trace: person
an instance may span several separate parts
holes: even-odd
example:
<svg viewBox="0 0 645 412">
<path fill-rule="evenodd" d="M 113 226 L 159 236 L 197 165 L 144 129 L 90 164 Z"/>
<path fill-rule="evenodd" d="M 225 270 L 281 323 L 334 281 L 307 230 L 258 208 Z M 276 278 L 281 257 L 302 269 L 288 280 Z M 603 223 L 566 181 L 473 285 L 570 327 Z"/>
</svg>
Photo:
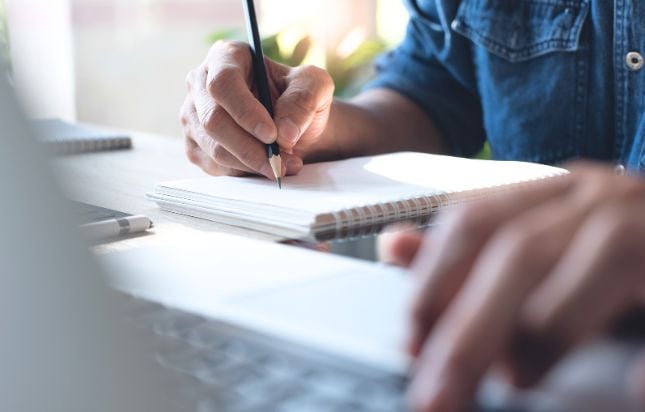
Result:
<svg viewBox="0 0 645 412">
<path fill-rule="evenodd" d="M 377 61 L 378 75 L 363 93 L 348 101 L 333 99 L 334 83 L 324 70 L 309 66 L 292 68 L 267 60 L 276 113 L 272 119 L 254 97 L 248 45 L 223 41 L 214 45 L 205 61 L 188 75 L 188 93 L 181 112 L 188 158 L 209 174 L 260 174 L 272 179 L 263 144 L 277 141 L 284 152 L 284 175 L 298 174 L 303 163 L 406 150 L 472 156 L 488 141 L 495 158 L 556 164 L 576 158 L 594 161 L 573 165 L 569 176 L 534 185 L 531 190 L 507 193 L 463 208 L 443 218 L 445 224 L 423 236 L 403 232 L 389 242 L 393 261 L 410 266 L 418 279 L 418 292 L 411 311 L 410 353 L 418 358 L 418 369 L 410 389 L 410 401 L 415 410 L 448 412 L 465 410 L 485 372 L 495 366 L 519 387 L 535 384 L 564 353 L 595 336 L 606 334 L 627 311 L 645 305 L 645 181 L 637 176 L 645 167 L 645 72 L 642 54 L 645 50 L 645 2 L 590 0 L 486 0 L 407 0 L 410 17 L 406 38 L 398 47 Z M 628 173 L 615 173 L 615 164 L 625 168 Z"/>
</svg>

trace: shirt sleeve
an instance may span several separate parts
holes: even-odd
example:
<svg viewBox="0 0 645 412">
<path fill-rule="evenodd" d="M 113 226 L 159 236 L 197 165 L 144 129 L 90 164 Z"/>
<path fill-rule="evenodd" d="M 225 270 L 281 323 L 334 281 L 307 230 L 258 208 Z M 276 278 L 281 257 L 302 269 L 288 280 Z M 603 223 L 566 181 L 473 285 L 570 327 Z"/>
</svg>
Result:
<svg viewBox="0 0 645 412">
<path fill-rule="evenodd" d="M 469 46 L 463 42 L 454 43 L 455 36 L 451 35 L 447 16 L 438 16 L 435 9 L 426 12 L 414 1 L 407 1 L 411 15 L 404 41 L 395 49 L 379 57 L 376 62 L 377 78 L 367 86 L 368 89 L 385 88 L 393 90 L 405 96 L 420 106 L 431 118 L 442 134 L 445 142 L 453 155 L 467 157 L 472 157 L 480 151 L 486 140 L 486 136 L 483 125 L 481 104 L 476 89 Z M 428 12 L 434 12 L 435 21 Z"/>
</svg>

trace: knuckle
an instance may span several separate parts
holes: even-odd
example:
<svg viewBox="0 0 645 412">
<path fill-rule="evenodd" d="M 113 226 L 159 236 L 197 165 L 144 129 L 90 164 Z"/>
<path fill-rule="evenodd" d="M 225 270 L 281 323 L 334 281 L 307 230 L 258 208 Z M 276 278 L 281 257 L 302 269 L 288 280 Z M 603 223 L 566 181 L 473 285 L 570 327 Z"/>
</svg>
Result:
<svg viewBox="0 0 645 412">
<path fill-rule="evenodd" d="M 181 124 L 184 128 L 185 127 L 189 125 L 189 118 L 186 113 L 184 108 L 183 107 L 180 111 L 178 116 Z"/>
<path fill-rule="evenodd" d="M 189 71 L 187 75 L 186 74 L 185 82 L 188 89 L 189 90 L 191 90 L 196 76 L 196 69 L 192 69 L 194 70 Z"/>
<path fill-rule="evenodd" d="M 212 148 L 211 155 L 212 159 L 219 165 L 223 165 L 227 162 L 229 155 L 228 151 L 221 145 L 217 144 L 214 144 Z"/>
<path fill-rule="evenodd" d="M 178 117 L 180 122 L 183 127 L 187 127 L 190 123 L 190 115 L 189 109 L 190 103 L 188 99 L 187 99 L 181 107 L 178 113 Z"/>
<path fill-rule="evenodd" d="M 215 53 L 220 54 L 231 55 L 236 56 L 248 46 L 244 43 L 239 41 L 221 39 L 216 41 L 211 48 L 211 54 Z"/>
<path fill-rule="evenodd" d="M 188 160 L 193 164 L 198 165 L 200 162 L 200 158 L 197 153 L 195 149 L 192 145 L 186 145 L 185 152 L 185 154 Z"/>
<path fill-rule="evenodd" d="M 305 112 L 310 113 L 316 111 L 317 105 L 316 96 L 311 90 L 303 88 L 299 88 L 292 92 L 292 100 L 294 105 L 299 108 Z"/>
<path fill-rule="evenodd" d="M 208 84 L 208 88 L 212 96 L 218 99 L 226 98 L 228 90 L 238 74 L 238 70 L 236 67 L 229 65 L 221 67 L 217 72 L 213 74 Z"/>
<path fill-rule="evenodd" d="M 249 47 L 246 43 L 238 41 L 229 41 L 227 44 L 227 48 L 226 50 L 227 54 L 231 56 L 236 62 L 243 62 L 249 60 L 250 56 L 249 51 Z"/>
<path fill-rule="evenodd" d="M 219 106 L 215 105 L 205 114 L 201 122 L 202 128 L 209 134 L 213 135 L 217 133 L 226 115 L 225 110 Z"/>
<path fill-rule="evenodd" d="M 577 201 L 583 204 L 589 202 L 596 202 L 606 197 L 606 191 L 605 187 L 612 186 L 608 179 L 614 177 L 606 173 L 600 173 L 595 169 L 590 169 L 587 173 L 579 175 L 579 182 L 575 188 L 574 194 Z"/>
<path fill-rule="evenodd" d="M 304 65 L 299 70 L 299 74 L 312 79 L 327 93 L 331 92 L 332 94 L 335 87 L 334 81 L 327 71 L 317 66 L 313 65 Z"/>
<path fill-rule="evenodd" d="M 213 44 L 210 49 L 209 54 L 209 59 L 226 53 L 232 48 L 232 44 L 231 46 L 232 41 L 223 39 L 220 39 L 213 43 Z"/>
<path fill-rule="evenodd" d="M 218 145 L 217 141 L 207 135 L 201 134 L 199 140 L 198 145 L 205 155 L 209 157 L 214 160 L 215 156 L 215 152 Z"/>
<path fill-rule="evenodd" d="M 309 78 L 321 79 L 326 77 L 326 71 L 314 65 L 308 64 L 309 65 L 304 65 L 297 69 L 300 74 Z"/>
</svg>

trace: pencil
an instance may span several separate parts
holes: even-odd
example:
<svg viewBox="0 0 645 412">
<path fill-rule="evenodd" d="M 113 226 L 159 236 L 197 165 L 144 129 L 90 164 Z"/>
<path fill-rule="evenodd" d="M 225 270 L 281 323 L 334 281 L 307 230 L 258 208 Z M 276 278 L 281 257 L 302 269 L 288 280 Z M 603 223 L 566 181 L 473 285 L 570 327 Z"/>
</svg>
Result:
<svg viewBox="0 0 645 412">
<path fill-rule="evenodd" d="M 254 0 L 244 0 L 244 7 L 249 41 L 253 64 L 253 71 L 259 99 L 270 115 L 273 119 L 274 113 L 271 95 L 270 91 L 262 46 L 256 14 Z M 276 179 L 279 188 L 281 189 L 282 163 L 279 145 L 275 142 L 266 145 L 267 157 Z"/>
</svg>

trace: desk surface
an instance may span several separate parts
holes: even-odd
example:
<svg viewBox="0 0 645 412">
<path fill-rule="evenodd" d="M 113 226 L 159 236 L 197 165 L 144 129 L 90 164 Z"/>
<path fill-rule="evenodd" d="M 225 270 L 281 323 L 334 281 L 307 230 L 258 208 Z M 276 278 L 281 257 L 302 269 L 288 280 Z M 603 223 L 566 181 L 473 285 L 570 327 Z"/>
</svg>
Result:
<svg viewBox="0 0 645 412">
<path fill-rule="evenodd" d="M 132 133 L 134 149 L 130 150 L 93 153 L 65 156 L 56 159 L 54 163 L 68 196 L 72 199 L 133 214 L 144 214 L 154 221 L 155 227 L 151 235 L 137 236 L 114 242 L 104 246 L 108 248 L 136 247 L 151 242 L 162 241 L 169 236 L 175 237 L 197 232 L 225 232 L 260 239 L 279 240 L 269 235 L 198 219 L 162 211 L 152 202 L 146 199 L 146 193 L 152 191 L 157 183 L 161 181 L 204 176 L 204 172 L 189 162 L 184 155 L 183 141 L 181 139 L 141 133 Z"/>
<path fill-rule="evenodd" d="M 128 249 L 169 240 L 177 241 L 183 237 L 208 232 L 224 232 L 268 240 L 279 240 L 271 236 L 242 229 L 161 211 L 155 204 L 147 200 L 145 196 L 159 181 L 203 176 L 203 172 L 188 162 L 184 156 L 183 143 L 180 139 L 137 133 L 133 133 L 134 150 L 95 153 L 62 157 L 55 160 L 55 166 L 70 197 L 85 202 L 130 213 L 147 215 L 154 220 L 156 226 L 152 234 L 133 237 L 100 246 L 99 252 L 109 253 L 114 250 Z M 613 366 L 630 364 L 621 359 L 632 356 L 621 346 L 600 344 L 574 357 L 553 377 L 561 379 L 572 388 L 584 388 L 588 385 L 605 390 L 609 382 L 619 382 L 620 372 Z M 583 371 L 604 370 L 603 374 L 579 373 L 582 366 Z M 594 379 L 599 382 L 585 382 L 585 378 L 590 381 Z"/>
</svg>

